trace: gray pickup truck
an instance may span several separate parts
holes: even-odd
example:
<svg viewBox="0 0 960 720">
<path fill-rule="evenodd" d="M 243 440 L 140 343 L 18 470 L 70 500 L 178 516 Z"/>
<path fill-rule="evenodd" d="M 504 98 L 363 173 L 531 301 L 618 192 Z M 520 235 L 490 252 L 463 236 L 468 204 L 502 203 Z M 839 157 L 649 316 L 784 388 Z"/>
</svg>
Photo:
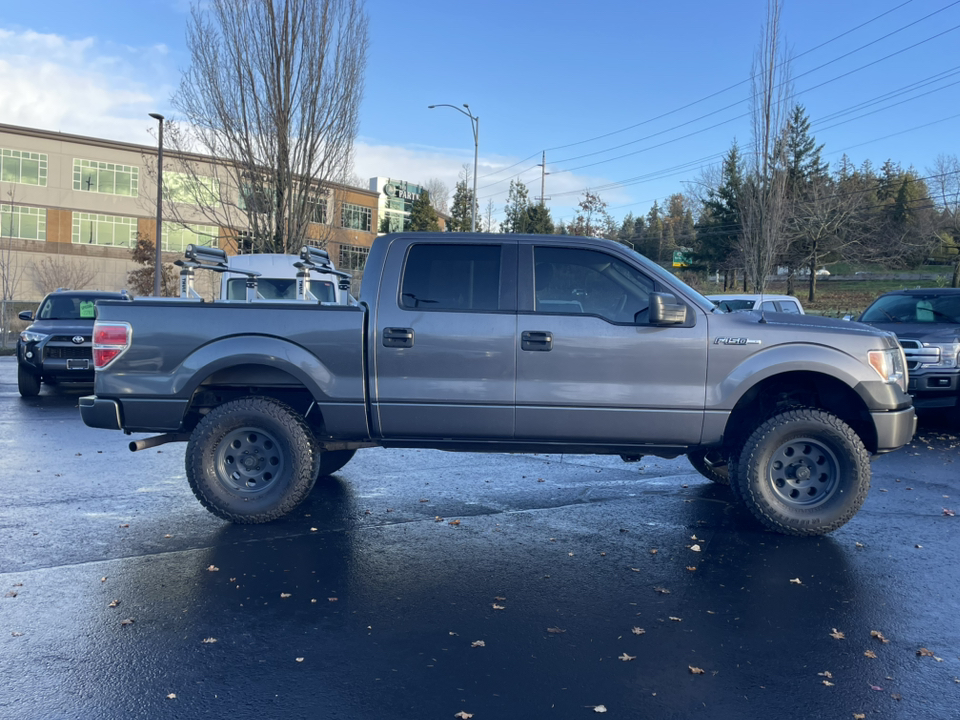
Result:
<svg viewBox="0 0 960 720">
<path fill-rule="evenodd" d="M 133 449 L 186 440 L 186 476 L 199 501 L 216 516 L 239 523 L 267 522 L 288 513 L 308 495 L 317 477 L 338 470 L 361 447 L 432 448 L 455 451 L 621 454 L 626 459 L 687 455 L 698 472 L 724 485 L 768 528 L 791 535 L 821 535 L 846 524 L 863 504 L 870 485 L 870 457 L 908 444 L 916 428 L 903 353 L 893 334 L 813 316 L 752 312 L 725 313 L 666 271 L 620 244 L 593 238 L 479 234 L 395 234 L 377 238 L 367 258 L 359 306 L 259 300 L 224 302 L 144 298 L 129 302 L 100 301 L 94 331 L 95 395 L 80 399 L 81 415 L 90 427 L 163 434 L 131 443 Z"/>
</svg>

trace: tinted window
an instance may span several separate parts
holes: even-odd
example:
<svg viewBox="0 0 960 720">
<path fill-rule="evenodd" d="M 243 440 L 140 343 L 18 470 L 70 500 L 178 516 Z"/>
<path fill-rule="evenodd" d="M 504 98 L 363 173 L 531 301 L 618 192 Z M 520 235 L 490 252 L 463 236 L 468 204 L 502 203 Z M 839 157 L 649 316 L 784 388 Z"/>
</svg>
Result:
<svg viewBox="0 0 960 720">
<path fill-rule="evenodd" d="M 597 315 L 613 322 L 622 323 L 645 322 L 649 301 L 649 295 L 655 288 L 653 281 L 619 259 L 598 251 L 568 248 L 536 247 L 534 253 L 534 272 L 536 311 L 543 313 L 584 314 Z"/>
<path fill-rule="evenodd" d="M 800 314 L 799 307 L 797 303 L 790 301 L 780 301 L 779 303 L 780 311 L 785 313 L 796 314 Z"/>
<path fill-rule="evenodd" d="M 764 301 L 761 305 L 761 310 L 769 312 L 777 312 L 777 307 L 773 301 Z"/>
<path fill-rule="evenodd" d="M 53 295 L 47 297 L 41 305 L 38 314 L 38 319 L 95 319 L 95 303 L 98 298 L 94 296 L 73 296 Z"/>
<path fill-rule="evenodd" d="M 717 300 L 717 306 L 726 312 L 731 312 L 743 310 L 752 310 L 754 307 L 755 301 L 751 300 Z"/>
<path fill-rule="evenodd" d="M 454 245 L 422 244 L 412 246 L 406 260 L 401 287 L 401 305 L 406 308 L 422 310 L 494 311 L 499 310 L 500 284 L 500 263 L 501 249 L 499 245 Z"/>
<path fill-rule="evenodd" d="M 296 299 L 297 295 L 296 279 L 268 278 L 259 277 L 257 281 L 257 287 L 258 297 L 269 300 L 276 299 Z M 335 294 L 332 282 L 312 280 L 310 287 L 310 292 L 319 302 L 336 302 Z M 244 300 L 246 296 L 246 278 L 232 278 L 227 281 L 227 300 Z"/>
<path fill-rule="evenodd" d="M 948 295 L 891 295 L 880 297 L 866 310 L 861 319 L 865 322 L 882 323 L 937 323 L 960 324 L 960 296 L 952 294 Z"/>
</svg>

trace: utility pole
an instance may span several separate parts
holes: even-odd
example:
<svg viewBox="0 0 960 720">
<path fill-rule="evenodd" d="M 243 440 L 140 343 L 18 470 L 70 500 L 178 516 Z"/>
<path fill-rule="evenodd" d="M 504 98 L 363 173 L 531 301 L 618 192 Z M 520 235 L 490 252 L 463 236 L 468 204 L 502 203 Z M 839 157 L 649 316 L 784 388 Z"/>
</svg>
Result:
<svg viewBox="0 0 960 720">
<path fill-rule="evenodd" d="M 545 178 L 548 173 L 546 172 L 545 151 L 542 151 L 542 161 L 540 165 L 541 169 L 541 189 L 540 202 L 541 206 L 545 207 L 545 203 L 547 199 L 545 195 Z"/>
</svg>

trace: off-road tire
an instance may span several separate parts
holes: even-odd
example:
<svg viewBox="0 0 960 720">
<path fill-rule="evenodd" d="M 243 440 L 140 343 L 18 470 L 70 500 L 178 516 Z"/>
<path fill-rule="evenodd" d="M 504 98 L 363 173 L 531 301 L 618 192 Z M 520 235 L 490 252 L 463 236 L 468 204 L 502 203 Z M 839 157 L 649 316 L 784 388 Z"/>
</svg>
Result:
<svg viewBox="0 0 960 720">
<path fill-rule="evenodd" d="M 324 451 L 320 453 L 318 478 L 331 475 L 339 470 L 347 464 L 355 455 L 356 449 L 348 450 Z"/>
<path fill-rule="evenodd" d="M 41 381 L 41 377 L 18 365 L 18 388 L 19 392 L 22 397 L 34 397 L 38 395 L 40 391 Z"/>
<path fill-rule="evenodd" d="M 728 471 L 728 463 L 723 457 L 723 448 L 698 448 L 687 453 L 687 459 L 696 471 L 704 477 L 718 484 L 728 486 L 730 485 L 730 477 Z"/>
<path fill-rule="evenodd" d="M 310 493 L 317 477 L 319 455 L 313 434 L 301 416 L 286 404 L 270 397 L 248 397 L 221 404 L 204 417 L 191 434 L 185 457 L 186 473 L 191 489 L 204 507 L 218 517 L 240 524 L 265 523 L 281 517 L 296 508 Z"/>
<path fill-rule="evenodd" d="M 829 412 L 808 408 L 798 408 L 779 413 L 762 423 L 748 438 L 741 453 L 734 479 L 738 496 L 754 516 L 766 527 L 784 534 L 802 536 L 816 536 L 832 532 L 850 520 L 861 507 L 869 491 L 871 475 L 869 456 L 860 438 L 850 426 Z"/>
</svg>

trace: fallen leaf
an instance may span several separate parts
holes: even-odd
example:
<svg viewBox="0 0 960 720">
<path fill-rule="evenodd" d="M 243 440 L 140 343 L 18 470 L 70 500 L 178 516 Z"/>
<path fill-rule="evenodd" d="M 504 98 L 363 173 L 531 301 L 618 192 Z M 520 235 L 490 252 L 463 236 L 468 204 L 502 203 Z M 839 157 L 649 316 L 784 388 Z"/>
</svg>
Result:
<svg viewBox="0 0 960 720">
<path fill-rule="evenodd" d="M 440 516 L 435 516 L 435 522 L 439 523 L 444 521 L 444 518 Z"/>
<path fill-rule="evenodd" d="M 547 632 L 555 634 L 564 633 L 567 631 L 558 627 L 549 627 L 551 628 L 547 628 Z"/>
<path fill-rule="evenodd" d="M 697 569 L 697 567 L 693 566 L 686 566 L 686 570 L 691 572 L 695 572 Z"/>
<path fill-rule="evenodd" d="M 129 618 L 122 620 L 120 624 L 123 626 L 131 625 L 135 622 L 133 618 Z"/>
<path fill-rule="evenodd" d="M 919 544 L 916 544 L 915 547 L 917 549 L 922 549 L 923 546 Z"/>
<path fill-rule="evenodd" d="M 658 553 L 658 549 L 654 548 L 653 548 L 649 550 L 650 554 L 656 554 Z"/>
<path fill-rule="evenodd" d="M 689 549 L 694 552 L 701 552 L 701 547 L 697 544 L 693 544 Z"/>
<path fill-rule="evenodd" d="M 865 547 L 864 543 L 856 542 L 854 547 L 861 548 Z"/>
<path fill-rule="evenodd" d="M 844 633 L 840 631 L 839 631 L 835 628 L 833 628 L 831 634 L 830 632 L 830 636 L 836 639 L 844 639 L 845 637 Z"/>
<path fill-rule="evenodd" d="M 294 659 L 296 662 L 301 663 L 304 661 L 304 657 L 298 657 Z"/>
<path fill-rule="evenodd" d="M 654 588 L 655 592 L 663 594 L 670 594 L 670 590 L 667 589 L 662 587 L 656 587 Z"/>
<path fill-rule="evenodd" d="M 853 713 L 853 716 L 854 720 L 865 720 L 866 716 L 864 713 Z"/>
<path fill-rule="evenodd" d="M 870 634 L 872 638 L 878 639 L 881 643 L 886 644 L 890 641 L 879 631 L 871 630 Z"/>
<path fill-rule="evenodd" d="M 883 691 L 883 688 L 879 686 L 875 685 L 870 685 L 870 688 L 875 691 Z"/>
<path fill-rule="evenodd" d="M 955 516 L 955 512 L 947 508 L 943 508 L 943 514 L 944 516 L 953 517 Z"/>
<path fill-rule="evenodd" d="M 481 640 L 479 640 L 471 643 L 471 647 L 485 647 L 485 641 Z"/>
<path fill-rule="evenodd" d="M 5 597 L 10 598 L 16 598 L 18 594 L 16 591 L 10 591 L 6 593 Z"/>
<path fill-rule="evenodd" d="M 634 572 L 640 572 L 642 571 L 638 568 L 631 568 L 633 567 L 629 568 Z"/>
<path fill-rule="evenodd" d="M 461 522 L 460 519 L 455 519 L 457 520 L 451 521 L 448 524 L 452 526 L 459 526 Z"/>
<path fill-rule="evenodd" d="M 868 650 L 864 652 L 864 656 L 865 656 L 872 659 L 876 659 L 877 657 L 876 653 L 871 650 Z"/>
<path fill-rule="evenodd" d="M 835 684 L 825 679 L 825 680 L 822 681 L 823 685 L 829 687 L 835 686 Z"/>
<path fill-rule="evenodd" d="M 453 716 L 462 720 L 467 720 L 473 717 L 473 713 L 468 713 L 464 711 L 460 711 Z"/>
<path fill-rule="evenodd" d="M 166 696 L 168 700 L 169 699 L 176 699 L 176 697 L 177 697 L 175 693 L 171 693 Z"/>
<path fill-rule="evenodd" d="M 492 607 L 495 610 L 504 610 L 506 606 L 499 605 L 493 602 Z"/>
<path fill-rule="evenodd" d="M 207 571 L 211 572 L 215 572 L 219 571 L 219 568 L 214 565 L 210 565 L 207 569 Z"/>
<path fill-rule="evenodd" d="M 319 529 L 315 527 L 311 527 L 310 530 L 312 532 L 317 532 L 318 530 Z"/>
<path fill-rule="evenodd" d="M 825 671 L 817 674 L 820 676 L 825 677 L 829 679 L 832 679 L 833 677 L 832 673 L 829 671 Z"/>
<path fill-rule="evenodd" d="M 122 524 L 118 526 L 121 528 L 129 528 L 129 523 L 125 523 L 127 524 Z"/>
<path fill-rule="evenodd" d="M 922 647 L 915 652 L 917 656 L 929 657 L 933 657 L 934 653 L 926 648 Z"/>
<path fill-rule="evenodd" d="M 106 581 L 107 579 L 107 577 L 105 576 L 101 578 L 100 582 L 102 583 Z"/>
<path fill-rule="evenodd" d="M 631 656 L 624 652 L 621 656 L 617 658 L 624 662 L 631 661 L 637 658 L 635 657 L 637 656 Z"/>
<path fill-rule="evenodd" d="M 421 503 L 425 503 L 429 502 L 429 499 L 423 498 L 422 498 L 418 501 Z"/>
<path fill-rule="evenodd" d="M 285 599 L 291 597 L 291 593 L 280 593 L 280 597 Z"/>
<path fill-rule="evenodd" d="M 798 578 L 793 578 L 795 579 L 791 579 L 788 581 L 792 584 L 795 584 L 802 585 L 802 581 Z"/>
<path fill-rule="evenodd" d="M 115 600 L 111 601 L 108 606 L 108 607 L 113 608 L 115 608 L 119 606 L 121 602 L 118 598 Z"/>
<path fill-rule="evenodd" d="M 168 539 L 173 537 L 173 535 L 171 534 L 166 534 L 165 533 L 164 538 Z"/>
<path fill-rule="evenodd" d="M 594 712 L 601 713 L 606 713 L 607 711 L 606 707 L 603 705 L 598 705 L 593 707 L 594 711 Z"/>
<path fill-rule="evenodd" d="M 943 659 L 939 657 L 935 656 L 934 655 L 934 660 L 938 662 L 943 662 Z"/>
<path fill-rule="evenodd" d="M 669 620 L 677 622 L 682 622 L 682 618 L 678 617 L 671 616 L 670 615 Z"/>
<path fill-rule="evenodd" d="M 695 534 L 690 537 L 690 539 L 693 541 L 697 541 L 698 539 L 696 535 Z"/>
<path fill-rule="evenodd" d="M 338 602 L 338 598 L 336 597 L 328 597 L 328 602 Z"/>
<path fill-rule="evenodd" d="M 23 633 L 16 631 L 14 631 L 11 633 L 12 637 L 22 637 L 23 635 Z"/>
<path fill-rule="evenodd" d="M 204 644 L 212 644 L 217 642 L 217 639 L 213 637 L 209 637 L 202 640 L 203 645 Z"/>
<path fill-rule="evenodd" d="M 646 633 L 645 629 L 638 627 L 633 627 L 632 629 L 632 633 L 636 635 L 641 635 Z"/>
<path fill-rule="evenodd" d="M 902 700 L 902 696 L 900 694 L 896 693 L 891 693 L 891 698 L 897 701 L 898 701 Z"/>
<path fill-rule="evenodd" d="M 703 669 L 693 666 L 688 666 L 689 670 L 691 674 L 704 674 L 705 671 Z"/>
</svg>

